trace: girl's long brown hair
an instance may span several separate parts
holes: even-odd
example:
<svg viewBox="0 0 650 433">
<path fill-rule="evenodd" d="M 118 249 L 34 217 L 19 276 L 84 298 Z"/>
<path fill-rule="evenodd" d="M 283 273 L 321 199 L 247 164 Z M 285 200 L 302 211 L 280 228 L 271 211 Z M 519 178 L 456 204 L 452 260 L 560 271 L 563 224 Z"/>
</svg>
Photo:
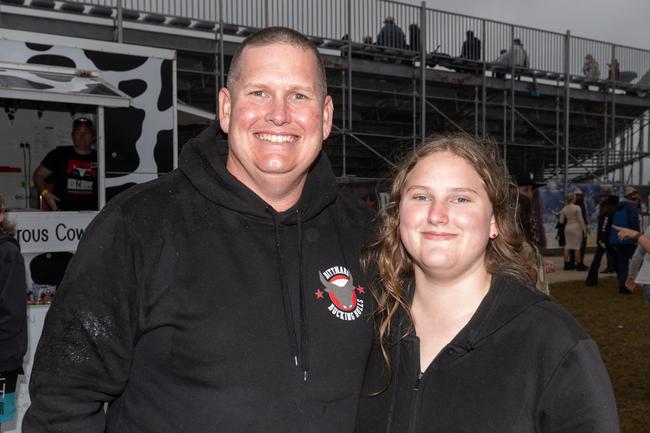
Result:
<svg viewBox="0 0 650 433">
<path fill-rule="evenodd" d="M 387 347 L 403 336 L 394 333 L 411 333 L 413 325 L 410 313 L 410 296 L 407 290 L 413 279 L 413 263 L 402 244 L 399 233 L 399 208 L 404 186 L 410 172 L 421 159 L 437 152 L 450 152 L 468 161 L 482 180 L 493 208 L 494 217 L 499 230 L 499 236 L 489 240 L 486 250 L 486 265 L 489 273 L 507 275 L 534 287 L 537 281 L 537 267 L 536 256 L 522 248 L 524 238 L 516 218 L 517 188 L 512 182 L 505 166 L 498 153 L 497 146 L 468 135 L 449 136 L 434 136 L 409 154 L 397 167 L 388 202 L 378 216 L 375 236 L 368 245 L 362 258 L 362 265 L 368 274 L 373 276 L 371 286 L 376 302 L 375 319 L 380 346 L 387 364 L 390 368 Z M 406 323 L 406 327 L 394 323 L 398 318 Z"/>
</svg>

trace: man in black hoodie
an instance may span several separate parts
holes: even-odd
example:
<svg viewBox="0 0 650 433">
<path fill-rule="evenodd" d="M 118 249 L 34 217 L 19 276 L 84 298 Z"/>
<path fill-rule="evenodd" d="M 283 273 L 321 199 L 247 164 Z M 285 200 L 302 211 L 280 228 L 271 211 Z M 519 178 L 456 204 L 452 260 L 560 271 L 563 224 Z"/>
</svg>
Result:
<svg viewBox="0 0 650 433">
<path fill-rule="evenodd" d="M 267 28 L 247 37 L 232 59 L 227 86 L 219 92 L 219 123 L 228 136 L 228 146 L 215 143 L 217 128 L 213 125 L 183 147 L 178 170 L 153 182 L 136 186 L 111 201 L 85 232 L 49 312 L 36 357 L 30 385 L 32 404 L 25 417 L 23 432 L 278 432 L 352 432 L 363 373 L 371 342 L 370 303 L 356 259 L 366 239 L 370 212 L 362 203 L 342 194 L 321 147 L 331 128 L 333 109 L 331 97 L 327 96 L 324 67 L 313 44 L 301 34 L 286 28 Z"/>
</svg>

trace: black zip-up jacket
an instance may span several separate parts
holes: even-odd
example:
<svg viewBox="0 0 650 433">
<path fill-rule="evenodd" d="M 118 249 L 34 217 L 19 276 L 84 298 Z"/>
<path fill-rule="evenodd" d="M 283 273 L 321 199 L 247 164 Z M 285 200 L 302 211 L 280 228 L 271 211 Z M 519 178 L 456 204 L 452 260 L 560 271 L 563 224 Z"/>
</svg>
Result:
<svg viewBox="0 0 650 433">
<path fill-rule="evenodd" d="M 21 371 L 23 358 L 27 348 L 26 301 L 26 278 L 24 261 L 17 240 L 11 236 L 3 235 L 0 239 L 0 372 Z"/>
<path fill-rule="evenodd" d="M 23 433 L 43 432 L 188 433 L 219 432 L 352 432 L 364 370 L 372 340 L 371 307 L 356 260 L 369 228 L 370 208 L 340 191 L 324 153 L 314 163 L 297 206 L 279 214 L 225 170 L 227 146 L 215 143 L 216 129 L 213 125 L 183 148 L 178 169 L 158 180 L 135 186 L 111 201 L 86 230 L 49 311 L 37 353 L 30 385 L 32 404 L 23 422 Z M 103 401 L 110 401 L 106 417 L 101 409 Z"/>
<path fill-rule="evenodd" d="M 419 340 L 412 334 L 390 348 L 393 377 L 387 389 L 388 375 L 384 361 L 377 349 L 373 350 L 368 366 L 357 419 L 356 433 L 560 433 L 619 433 L 618 417 L 611 384 L 595 343 L 563 308 L 551 302 L 545 295 L 538 293 L 509 278 L 495 277 L 488 293 L 470 321 L 438 355 L 424 372 L 420 373 Z"/>
</svg>

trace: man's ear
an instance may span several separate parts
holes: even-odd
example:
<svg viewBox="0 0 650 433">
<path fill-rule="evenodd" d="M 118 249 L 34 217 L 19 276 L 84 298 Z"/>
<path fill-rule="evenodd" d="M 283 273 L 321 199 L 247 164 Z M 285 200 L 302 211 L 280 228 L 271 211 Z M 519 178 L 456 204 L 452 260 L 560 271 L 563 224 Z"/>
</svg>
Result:
<svg viewBox="0 0 650 433">
<path fill-rule="evenodd" d="M 331 131 L 333 119 L 333 105 L 332 98 L 328 95 L 324 99 L 323 114 L 323 140 L 325 140 L 329 135 Z"/>
<path fill-rule="evenodd" d="M 231 109 L 231 97 L 227 88 L 223 87 L 219 92 L 218 99 L 218 113 L 220 126 L 223 132 L 227 134 L 229 132 L 229 128 Z"/>
</svg>

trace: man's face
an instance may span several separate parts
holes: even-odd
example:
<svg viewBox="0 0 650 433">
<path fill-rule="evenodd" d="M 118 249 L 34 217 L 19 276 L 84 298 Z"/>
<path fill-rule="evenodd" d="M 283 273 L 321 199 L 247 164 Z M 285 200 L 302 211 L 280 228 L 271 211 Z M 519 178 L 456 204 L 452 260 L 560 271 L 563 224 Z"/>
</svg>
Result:
<svg viewBox="0 0 650 433">
<path fill-rule="evenodd" d="M 319 153 L 324 139 L 329 135 L 331 129 L 333 106 L 330 96 L 322 95 L 318 81 L 317 61 L 312 52 L 283 43 L 248 47 L 241 53 L 239 77 L 229 89 L 222 89 L 219 94 L 219 117 L 222 130 L 228 134 L 229 150 L 226 166 L 230 173 L 256 193 L 270 182 L 287 182 L 295 184 L 297 188 L 302 188 L 308 169 Z"/>
<path fill-rule="evenodd" d="M 79 153 L 86 153 L 90 151 L 91 145 L 95 140 L 95 136 L 92 130 L 86 126 L 77 126 L 72 133 L 72 139 L 74 147 Z"/>
</svg>

